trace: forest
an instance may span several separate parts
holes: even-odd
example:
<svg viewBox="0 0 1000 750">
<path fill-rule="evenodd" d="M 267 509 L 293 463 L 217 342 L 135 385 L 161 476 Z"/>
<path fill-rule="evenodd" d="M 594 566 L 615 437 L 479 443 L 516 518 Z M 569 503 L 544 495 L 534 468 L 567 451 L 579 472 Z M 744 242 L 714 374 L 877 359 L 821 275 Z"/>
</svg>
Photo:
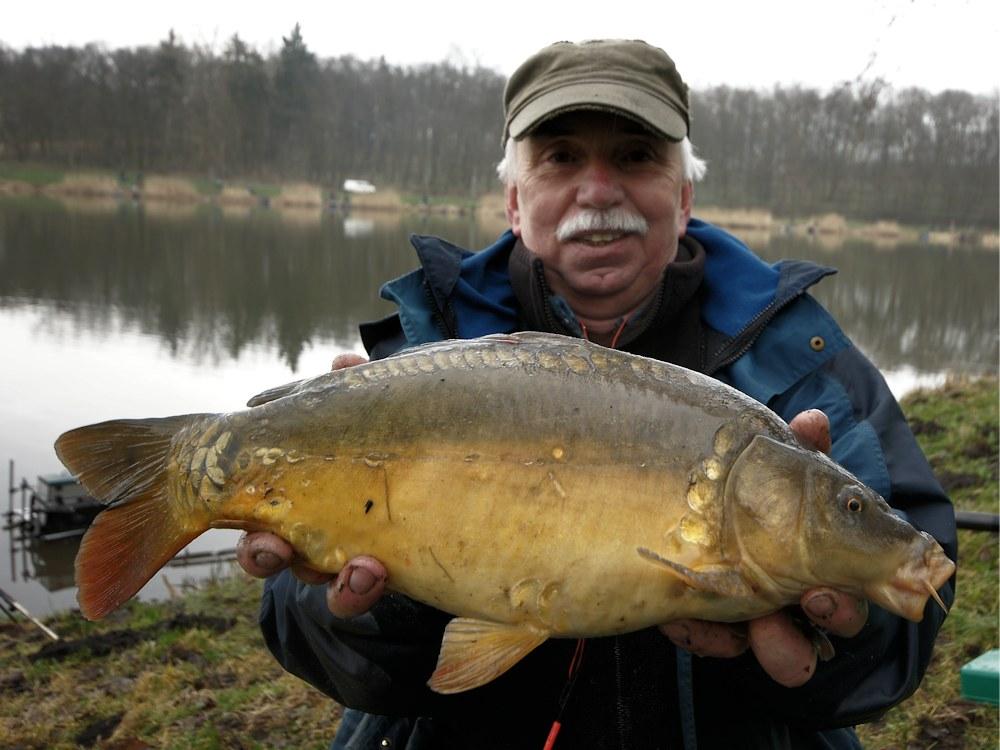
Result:
<svg viewBox="0 0 1000 750">
<path fill-rule="evenodd" d="M 503 76 L 494 70 L 445 61 L 405 67 L 347 56 L 321 59 L 310 49 L 297 25 L 276 51 L 264 54 L 234 35 L 219 49 L 185 44 L 172 32 L 156 46 L 112 49 L 99 45 L 13 49 L 0 43 L 0 161 L 51 164 L 74 169 L 101 168 L 122 174 L 163 173 L 197 174 L 220 180 L 239 178 L 313 182 L 335 190 L 347 177 L 365 179 L 409 193 L 475 198 L 498 188 L 494 168 L 501 155 Z M 720 86 L 692 91 L 692 141 L 709 165 L 708 178 L 696 188 L 699 204 L 738 208 L 764 208 L 787 218 L 833 212 L 858 220 L 892 220 L 922 226 L 996 227 L 998 220 L 998 96 L 951 90 L 934 93 L 915 88 L 896 90 L 880 79 L 847 81 L 826 91 L 777 85 L 764 91 Z"/>
</svg>

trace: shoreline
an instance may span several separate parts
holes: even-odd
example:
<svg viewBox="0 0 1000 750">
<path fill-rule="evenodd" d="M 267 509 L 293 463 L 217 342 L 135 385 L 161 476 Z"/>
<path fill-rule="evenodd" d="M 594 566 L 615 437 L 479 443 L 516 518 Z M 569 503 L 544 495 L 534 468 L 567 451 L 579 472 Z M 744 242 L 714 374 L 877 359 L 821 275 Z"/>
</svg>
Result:
<svg viewBox="0 0 1000 750">
<path fill-rule="evenodd" d="M 74 207 L 92 208 L 103 203 L 115 207 L 124 202 L 156 205 L 167 210 L 215 206 L 227 211 L 246 212 L 255 209 L 270 209 L 294 214 L 297 220 L 319 219 L 324 212 L 401 214 L 413 213 L 459 219 L 471 217 L 488 224 L 505 223 L 503 193 L 491 192 L 474 199 L 451 196 L 420 196 L 403 194 L 389 187 L 370 194 L 353 194 L 303 182 L 276 183 L 248 180 L 225 181 L 174 175 L 135 176 L 131 179 L 97 171 L 66 172 L 4 169 L 0 163 L 0 197 L 46 197 Z M 850 240 L 869 242 L 879 248 L 911 243 L 1000 251 L 1000 232 L 993 230 L 965 227 L 935 228 L 907 226 L 894 221 L 857 222 L 835 213 L 793 218 L 776 216 L 768 209 L 707 206 L 697 208 L 697 217 L 738 233 L 748 241 L 768 242 L 773 236 L 798 236 L 833 248 Z"/>
</svg>

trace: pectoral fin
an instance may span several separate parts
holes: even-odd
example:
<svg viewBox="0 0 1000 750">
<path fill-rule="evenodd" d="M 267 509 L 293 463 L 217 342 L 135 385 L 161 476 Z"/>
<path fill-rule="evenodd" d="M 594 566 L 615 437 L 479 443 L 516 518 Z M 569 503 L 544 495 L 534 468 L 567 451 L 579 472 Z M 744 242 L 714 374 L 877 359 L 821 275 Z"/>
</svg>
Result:
<svg viewBox="0 0 1000 750">
<path fill-rule="evenodd" d="M 549 637 L 547 631 L 528 625 L 511 625 L 466 618 L 454 618 L 448 625 L 445 631 L 436 669 L 428 682 L 429 687 L 436 692 L 446 694 L 461 692 L 486 684 L 504 673 Z"/>
<path fill-rule="evenodd" d="M 728 597 L 739 597 L 752 596 L 754 592 L 743 578 L 740 573 L 732 568 L 692 569 L 663 557 L 649 549 L 641 547 L 636 549 L 640 556 L 649 561 L 666 569 L 690 587 L 699 591 L 708 592 Z"/>
</svg>

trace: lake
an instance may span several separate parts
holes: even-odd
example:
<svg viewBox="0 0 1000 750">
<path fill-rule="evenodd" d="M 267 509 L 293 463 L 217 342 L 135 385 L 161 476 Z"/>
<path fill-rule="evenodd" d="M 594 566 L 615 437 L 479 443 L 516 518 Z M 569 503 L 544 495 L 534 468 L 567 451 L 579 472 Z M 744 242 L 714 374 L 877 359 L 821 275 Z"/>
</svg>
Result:
<svg viewBox="0 0 1000 750">
<path fill-rule="evenodd" d="M 416 259 L 407 237 L 412 233 L 437 234 L 470 248 L 488 245 L 503 227 L 414 215 L 345 216 L 327 212 L 294 213 L 259 210 L 228 213 L 218 209 L 88 202 L 65 205 L 47 201 L 0 199 L 0 393 L 0 470 L 8 474 L 7 459 L 15 461 L 14 482 L 61 469 L 51 445 L 65 428 L 110 419 L 241 409 L 250 396 L 271 386 L 324 372 L 337 352 L 362 350 L 356 326 L 393 311 L 376 293 L 381 282 L 411 270 Z M 918 385 L 935 385 L 949 374 L 995 373 L 998 359 L 997 253 L 982 250 L 915 245 L 880 246 L 859 242 L 837 244 L 777 234 L 750 241 L 765 259 L 806 258 L 841 270 L 813 290 L 863 350 L 882 369 L 897 396 Z M 0 586 L 38 615 L 75 605 L 72 566 L 76 540 L 14 549 L 5 533 L 0 544 Z M 225 564 L 165 568 L 142 592 L 142 597 L 163 597 L 186 581 L 217 573 Z M 237 532 L 208 533 L 191 546 L 201 552 L 232 548 Z"/>
</svg>

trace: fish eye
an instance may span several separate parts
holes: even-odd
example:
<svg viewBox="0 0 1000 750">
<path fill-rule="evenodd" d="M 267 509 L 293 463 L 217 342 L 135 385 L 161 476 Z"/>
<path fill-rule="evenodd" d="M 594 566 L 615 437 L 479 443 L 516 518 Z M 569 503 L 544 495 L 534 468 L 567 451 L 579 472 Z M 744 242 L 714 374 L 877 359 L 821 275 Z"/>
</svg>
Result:
<svg viewBox="0 0 1000 750">
<path fill-rule="evenodd" d="M 853 512 L 860 512 L 863 507 L 862 501 L 856 496 L 852 496 L 847 499 L 846 503 L 846 507 L 848 511 Z"/>
</svg>

